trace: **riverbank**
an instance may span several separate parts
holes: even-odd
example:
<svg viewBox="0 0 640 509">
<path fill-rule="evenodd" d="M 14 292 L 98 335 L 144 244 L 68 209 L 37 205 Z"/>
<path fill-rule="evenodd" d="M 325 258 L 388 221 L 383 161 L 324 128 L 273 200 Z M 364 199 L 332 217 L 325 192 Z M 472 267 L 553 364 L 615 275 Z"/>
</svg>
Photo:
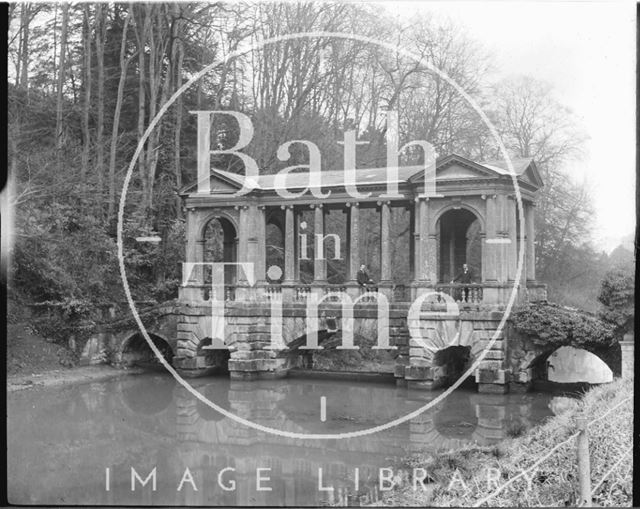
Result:
<svg viewBox="0 0 640 509">
<path fill-rule="evenodd" d="M 35 373 L 28 375 L 9 375 L 7 379 L 7 392 L 12 392 L 20 390 L 38 387 L 49 387 L 68 384 L 78 384 L 103 381 L 124 376 L 136 375 L 148 372 L 141 368 L 116 368 L 105 365 L 99 365 L 97 366 L 90 366 L 74 367 L 65 369 L 45 371 L 40 373 Z"/>
<path fill-rule="evenodd" d="M 423 468 L 427 480 L 413 484 L 401 476 L 396 479 L 396 486 L 379 505 L 408 506 L 472 506 L 478 503 L 491 506 L 555 506 L 576 505 L 578 482 L 575 439 L 560 447 L 536 467 L 536 462 L 576 432 L 576 417 L 585 417 L 590 424 L 588 428 L 592 486 L 595 506 L 632 506 L 633 380 L 617 380 L 613 383 L 592 388 L 574 405 L 568 405 L 563 412 L 520 437 L 511 439 L 492 447 L 471 446 L 463 449 L 434 455 L 422 454 L 412 456 L 403 461 L 402 467 L 408 472 Z M 487 498 L 505 485 L 507 486 L 491 498 Z"/>
<path fill-rule="evenodd" d="M 27 323 L 10 323 L 7 328 L 7 391 L 11 392 L 36 387 L 48 387 L 65 384 L 75 384 L 102 381 L 117 377 L 145 373 L 144 369 L 138 368 L 118 369 L 107 365 L 91 366 L 77 366 L 73 352 L 64 346 L 50 342 L 29 328 Z"/>
</svg>

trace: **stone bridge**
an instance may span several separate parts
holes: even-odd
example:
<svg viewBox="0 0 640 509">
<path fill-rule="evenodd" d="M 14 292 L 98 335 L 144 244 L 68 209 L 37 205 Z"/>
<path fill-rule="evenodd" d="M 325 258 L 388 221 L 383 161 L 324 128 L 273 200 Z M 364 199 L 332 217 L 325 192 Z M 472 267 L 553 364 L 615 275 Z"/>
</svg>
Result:
<svg viewBox="0 0 640 509">
<path fill-rule="evenodd" d="M 443 304 L 425 302 L 417 319 L 408 320 L 410 303 L 391 303 L 383 316 L 375 302 L 365 300 L 352 307 L 353 311 L 345 316 L 342 303 L 325 301 L 317 307 L 316 319 L 309 320 L 307 303 L 299 302 L 280 303 L 282 320 L 272 319 L 272 302 L 231 302 L 224 303 L 224 319 L 212 318 L 212 302 L 186 304 L 175 301 L 140 310 L 140 316 L 151 338 L 165 357 L 184 377 L 199 377 L 221 372 L 236 380 L 247 380 L 285 377 L 291 369 L 301 366 L 300 356 L 313 357 L 323 350 L 348 346 L 351 337 L 355 348 L 379 348 L 394 357 L 394 374 L 398 384 L 420 389 L 433 389 L 449 385 L 474 363 L 496 333 L 504 311 L 459 302 L 457 314 L 448 316 Z M 557 348 L 544 346 L 515 334 L 508 323 L 473 374 L 480 392 L 504 393 L 510 390 L 527 390 L 535 378 L 546 379 L 546 358 Z M 131 319 L 107 322 L 87 341 L 81 356 L 85 363 L 107 362 L 115 365 L 152 364 L 156 358 Z M 316 341 L 320 349 L 305 349 Z M 224 335 L 224 343 L 211 337 Z M 603 357 L 603 352 L 595 351 L 596 355 Z"/>
</svg>

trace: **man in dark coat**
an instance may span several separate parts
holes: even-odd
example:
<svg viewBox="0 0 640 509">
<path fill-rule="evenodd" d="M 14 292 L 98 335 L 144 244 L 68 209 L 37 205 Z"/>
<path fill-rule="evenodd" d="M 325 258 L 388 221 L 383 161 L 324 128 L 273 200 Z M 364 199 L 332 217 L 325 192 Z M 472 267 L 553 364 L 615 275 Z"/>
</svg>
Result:
<svg viewBox="0 0 640 509">
<path fill-rule="evenodd" d="M 451 281 L 452 283 L 456 282 L 464 284 L 469 284 L 473 283 L 473 275 L 466 262 L 463 266 L 462 271 Z M 462 290 L 464 294 L 464 301 L 468 302 L 469 286 L 463 286 Z"/>
<path fill-rule="evenodd" d="M 373 281 L 368 274 L 366 265 L 362 264 L 360 268 L 357 273 L 357 281 L 359 285 L 365 287 L 371 284 L 373 284 Z"/>
</svg>

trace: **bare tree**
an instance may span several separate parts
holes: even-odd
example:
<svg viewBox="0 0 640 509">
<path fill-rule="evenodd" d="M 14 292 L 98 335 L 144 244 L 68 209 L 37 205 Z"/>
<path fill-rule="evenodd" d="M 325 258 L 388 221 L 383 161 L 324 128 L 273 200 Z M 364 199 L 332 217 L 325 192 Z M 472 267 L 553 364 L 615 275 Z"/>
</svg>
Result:
<svg viewBox="0 0 640 509">
<path fill-rule="evenodd" d="M 64 90 L 66 70 L 67 34 L 68 30 L 69 10 L 69 4 L 65 2 L 62 6 L 62 12 L 61 33 L 59 59 L 57 86 L 56 117 L 56 155 L 58 171 L 61 171 L 62 161 L 62 151 L 64 143 L 63 136 L 63 124 Z"/>
<path fill-rule="evenodd" d="M 128 67 L 135 54 L 126 56 L 128 28 L 131 17 L 127 14 L 123 25 L 120 52 L 120 74 L 117 92 L 116 103 L 113 118 L 113 124 L 111 137 L 109 169 L 108 196 L 108 209 L 107 216 L 110 220 L 113 216 L 115 208 L 115 190 L 116 184 L 115 180 L 116 154 L 119 132 L 119 127 L 123 96 Z"/>
</svg>

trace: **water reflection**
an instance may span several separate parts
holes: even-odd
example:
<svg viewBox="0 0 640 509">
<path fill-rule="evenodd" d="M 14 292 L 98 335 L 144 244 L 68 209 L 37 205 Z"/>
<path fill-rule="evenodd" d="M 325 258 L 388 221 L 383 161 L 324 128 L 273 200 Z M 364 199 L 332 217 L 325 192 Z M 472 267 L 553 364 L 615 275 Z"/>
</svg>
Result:
<svg viewBox="0 0 640 509">
<path fill-rule="evenodd" d="M 11 394 L 8 403 L 9 477 L 10 499 L 13 503 L 66 504 L 295 505 L 314 505 L 347 502 L 352 505 L 375 502 L 380 496 L 378 485 L 379 467 L 389 467 L 413 452 L 455 448 L 473 442 L 485 445 L 503 441 L 515 423 L 528 428 L 551 414 L 549 394 L 481 395 L 471 391 L 457 391 L 431 410 L 402 425 L 365 437 L 319 441 L 283 438 L 248 428 L 208 407 L 168 376 L 155 374 L 51 390 L 35 390 Z M 239 416 L 267 426 L 298 433 L 336 433 L 362 429 L 392 420 L 421 406 L 437 395 L 383 384 L 298 379 L 257 382 L 232 382 L 224 378 L 192 380 L 194 387 L 217 404 Z M 131 467 L 144 479 L 156 467 L 156 491 L 151 490 L 151 483 L 131 491 Z M 320 421 L 320 396 L 327 398 L 327 421 Z M 193 480 L 178 488 L 188 468 Z M 110 490 L 105 490 L 105 468 L 110 471 Z M 259 482 L 272 491 L 256 489 Z M 319 489 L 320 468 L 323 489 Z"/>
</svg>

